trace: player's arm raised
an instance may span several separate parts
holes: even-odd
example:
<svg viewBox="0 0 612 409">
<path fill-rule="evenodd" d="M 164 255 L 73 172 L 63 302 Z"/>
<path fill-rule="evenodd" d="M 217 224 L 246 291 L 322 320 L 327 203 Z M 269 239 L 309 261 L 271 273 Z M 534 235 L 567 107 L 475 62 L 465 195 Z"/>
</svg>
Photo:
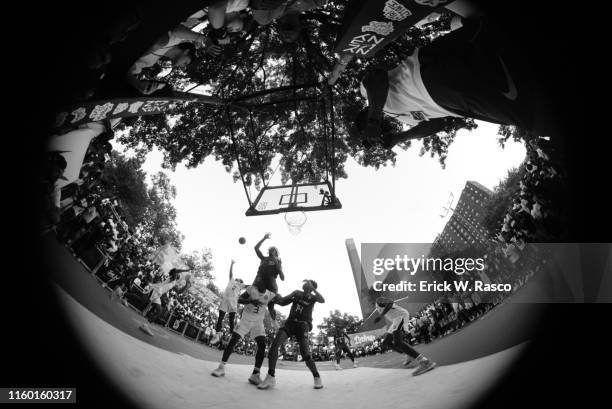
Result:
<svg viewBox="0 0 612 409">
<path fill-rule="evenodd" d="M 262 239 L 256 244 L 254 248 L 257 255 L 260 259 L 264 259 L 265 258 L 263 254 L 261 253 L 260 248 L 264 241 L 268 239 L 270 236 L 269 232 L 268 234 L 267 232 Z"/>
<path fill-rule="evenodd" d="M 235 259 L 234 261 L 232 258 L 230 267 L 229 272 L 229 280 L 231 281 L 233 278 L 233 266 L 235 263 Z"/>
<path fill-rule="evenodd" d="M 315 289 L 312 290 L 312 291 L 316 298 L 316 301 L 320 303 L 325 303 L 325 300 L 323 296 Z"/>
</svg>

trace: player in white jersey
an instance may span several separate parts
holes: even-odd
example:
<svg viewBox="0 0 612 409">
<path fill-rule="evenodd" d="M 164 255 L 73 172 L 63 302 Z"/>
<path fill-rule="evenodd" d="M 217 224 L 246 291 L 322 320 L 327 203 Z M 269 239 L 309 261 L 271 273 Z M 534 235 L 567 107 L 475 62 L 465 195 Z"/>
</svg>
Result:
<svg viewBox="0 0 612 409">
<path fill-rule="evenodd" d="M 432 361 L 420 354 L 404 341 L 404 331 L 408 332 L 410 316 L 407 310 L 394 304 L 393 300 L 383 297 L 378 297 L 376 301 L 376 310 L 380 315 L 374 319 L 375 324 L 380 321 L 383 317 L 389 322 L 383 342 L 383 345 L 390 347 L 402 354 L 406 354 L 409 356 L 403 364 L 410 368 L 417 368 L 413 373 L 414 377 L 435 368 L 436 363 Z"/>
<path fill-rule="evenodd" d="M 276 294 L 266 289 L 265 284 L 261 282 L 256 285 L 248 286 L 245 292 L 239 297 L 238 302 L 245 305 L 241 318 L 234 331 L 228 345 L 225 349 L 219 366 L 210 374 L 216 377 L 220 377 L 225 375 L 225 366 L 235 347 L 239 340 L 249 334 L 257 342 L 257 348 L 255 359 L 254 369 L 248 380 L 251 384 L 258 385 L 262 382 L 260 375 L 260 369 L 265 356 L 266 340 L 264 322 L 266 307 L 269 309 L 273 324 L 276 316 L 273 306 L 273 301 L 279 297 Z"/>
<path fill-rule="evenodd" d="M 180 270 L 175 268 L 169 271 L 169 279 L 159 283 L 151 284 L 146 287 L 151 291 L 150 299 L 150 303 L 143 312 L 149 323 L 155 322 L 162 313 L 161 298 L 164 294 L 174 288 L 180 288 L 178 292 L 185 292 L 191 285 L 191 275 L 181 276 L 181 273 L 189 271 L 190 270 Z M 140 327 L 141 330 L 151 336 L 153 336 L 153 334 L 147 323 L 143 323 Z M 147 316 L 148 312 L 153 308 L 153 312 Z"/>
<path fill-rule="evenodd" d="M 233 279 L 233 266 L 236 262 L 232 259 L 229 274 L 229 281 L 223 293 L 219 307 L 218 318 L 215 330 L 216 332 L 209 344 L 214 345 L 220 342 L 222 334 L 221 330 L 223 320 L 226 314 L 228 314 L 229 326 L 230 332 L 233 332 L 237 308 L 238 298 L 245 286 L 242 279 L 239 278 Z"/>
</svg>

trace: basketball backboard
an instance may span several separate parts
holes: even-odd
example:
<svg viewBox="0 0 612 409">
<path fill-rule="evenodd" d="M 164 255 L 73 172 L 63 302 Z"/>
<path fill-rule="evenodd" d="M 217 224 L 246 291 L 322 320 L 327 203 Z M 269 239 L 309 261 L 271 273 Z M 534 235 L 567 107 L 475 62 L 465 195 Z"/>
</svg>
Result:
<svg viewBox="0 0 612 409">
<path fill-rule="evenodd" d="M 246 216 L 266 215 L 297 211 L 313 211 L 339 209 L 342 207 L 340 202 L 334 194 L 330 184 L 326 182 L 299 184 L 279 186 L 272 186 L 264 187 L 260 192 L 250 208 L 246 212 Z"/>
</svg>

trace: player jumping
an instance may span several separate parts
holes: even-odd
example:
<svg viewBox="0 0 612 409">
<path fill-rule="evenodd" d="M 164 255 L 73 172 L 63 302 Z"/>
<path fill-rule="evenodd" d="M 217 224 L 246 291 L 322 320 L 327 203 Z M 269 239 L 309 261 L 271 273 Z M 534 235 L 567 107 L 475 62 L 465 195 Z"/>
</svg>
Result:
<svg viewBox="0 0 612 409">
<path fill-rule="evenodd" d="M 248 380 L 251 384 L 257 385 L 261 384 L 260 369 L 265 356 L 266 342 L 266 335 L 264 327 L 265 305 L 268 305 L 273 324 L 276 316 L 273 306 L 273 300 L 278 296 L 266 289 L 262 282 L 257 286 L 248 286 L 246 290 L 238 299 L 238 303 L 245 304 L 241 318 L 236 327 L 228 344 L 223 353 L 222 360 L 219 365 L 211 374 L 216 377 L 220 377 L 225 375 L 225 366 L 235 347 L 241 338 L 250 333 L 250 336 L 255 339 L 257 346 L 254 369 Z"/>
<path fill-rule="evenodd" d="M 284 275 L 282 269 L 282 265 L 278 249 L 272 245 L 268 250 L 268 256 L 264 256 L 260 250 L 260 248 L 264 241 L 270 238 L 270 233 L 266 233 L 262 239 L 255 245 L 254 249 L 261 262 L 253 285 L 256 285 L 258 281 L 263 281 L 266 289 L 274 293 L 278 293 L 278 287 L 276 282 L 276 278 L 279 277 L 284 281 Z"/>
<path fill-rule="evenodd" d="M 435 368 L 437 364 L 420 354 L 403 340 L 404 330 L 408 331 L 409 315 L 408 311 L 394 304 L 394 301 L 385 297 L 378 297 L 376 301 L 376 310 L 380 315 L 373 321 L 377 323 L 384 317 L 390 324 L 387 330 L 383 341 L 383 345 L 390 347 L 402 354 L 409 355 L 404 364 L 407 368 L 418 368 L 412 373 L 415 376 L 422 374 Z"/>
<path fill-rule="evenodd" d="M 234 279 L 233 276 L 233 266 L 236 262 L 232 259 L 229 272 L 229 281 L 222 296 L 222 297 L 219 307 L 218 318 L 215 329 L 215 333 L 209 345 L 214 345 L 220 342 L 222 334 L 221 330 L 224 317 L 228 313 L 229 327 L 230 332 L 234 331 L 235 315 L 236 317 L 238 298 L 241 292 L 245 288 L 243 280 L 238 278 Z"/>
<path fill-rule="evenodd" d="M 292 303 L 289 316 L 282 328 L 279 329 L 268 353 L 269 362 L 268 367 L 268 373 L 264 381 L 258 385 L 258 389 L 266 389 L 273 388 L 276 384 L 275 373 L 275 369 L 278 357 L 279 347 L 286 343 L 287 339 L 295 337 L 299 345 L 300 352 L 306 365 L 311 372 L 314 378 L 314 388 L 319 389 L 323 388 L 322 381 L 310 352 L 308 341 L 308 334 L 312 329 L 312 311 L 316 302 L 324 303 L 325 301 L 322 295 L 316 291 L 317 283 L 313 280 L 304 280 L 302 287 L 303 291 L 297 290 L 287 296 L 276 300 L 275 303 L 282 306 Z"/>
<path fill-rule="evenodd" d="M 352 353 L 349 348 L 350 344 L 350 339 L 344 328 L 337 326 L 336 325 L 334 333 L 334 340 L 335 350 L 336 362 L 334 366 L 338 370 L 342 369 L 340 366 L 340 357 L 342 352 L 346 353 L 353 363 L 353 367 L 356 368 L 357 364 Z M 346 343 L 348 339 L 348 344 Z"/>
<path fill-rule="evenodd" d="M 176 287 L 178 288 L 182 280 L 181 281 L 180 273 L 190 271 L 189 269 L 182 270 L 174 268 L 169 273 L 169 279 L 160 283 L 150 284 L 146 287 L 151 290 L 150 303 L 143 312 L 143 316 L 147 318 L 148 322 L 143 323 L 139 328 L 148 335 L 153 336 L 153 333 L 147 323 L 153 323 L 161 316 L 162 312 L 161 297 L 170 290 Z M 191 286 L 191 276 L 187 275 L 185 279 L 185 284 L 178 290 L 179 294 L 185 291 Z M 146 316 L 152 308 L 153 312 Z"/>
</svg>

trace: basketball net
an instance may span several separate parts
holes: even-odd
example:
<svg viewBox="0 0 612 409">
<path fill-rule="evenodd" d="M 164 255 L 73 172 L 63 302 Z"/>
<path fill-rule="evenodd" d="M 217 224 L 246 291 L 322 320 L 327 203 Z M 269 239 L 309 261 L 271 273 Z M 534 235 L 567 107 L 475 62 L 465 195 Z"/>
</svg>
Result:
<svg viewBox="0 0 612 409">
<path fill-rule="evenodd" d="M 304 225 L 307 219 L 305 212 L 301 211 L 296 211 L 290 212 L 285 213 L 284 217 L 288 227 L 290 233 L 294 235 L 298 235 L 301 231 L 302 226 Z"/>
</svg>

